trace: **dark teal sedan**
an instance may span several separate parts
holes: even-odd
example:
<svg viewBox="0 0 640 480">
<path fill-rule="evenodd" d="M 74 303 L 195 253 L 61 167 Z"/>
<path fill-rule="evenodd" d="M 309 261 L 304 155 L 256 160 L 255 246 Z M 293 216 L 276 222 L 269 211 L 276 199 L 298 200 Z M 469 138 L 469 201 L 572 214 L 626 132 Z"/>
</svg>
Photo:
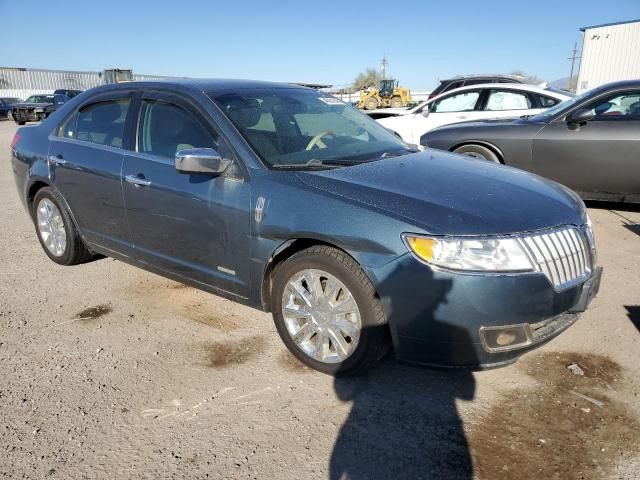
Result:
<svg viewBox="0 0 640 480">
<path fill-rule="evenodd" d="M 19 129 L 12 143 L 12 159 L 17 187 L 46 254 L 56 263 L 73 266 L 105 255 L 273 314 L 276 327 L 285 344 L 300 361 L 319 371 L 338 375 L 360 373 L 375 364 L 392 348 L 399 360 L 423 364 L 483 367 L 507 364 L 570 326 L 598 291 L 601 269 L 597 267 L 594 240 L 584 205 L 577 195 L 561 185 L 515 169 L 443 152 L 418 152 L 354 108 L 322 92 L 288 84 L 224 80 L 135 82 L 99 87 L 76 96 L 38 126 Z"/>
</svg>

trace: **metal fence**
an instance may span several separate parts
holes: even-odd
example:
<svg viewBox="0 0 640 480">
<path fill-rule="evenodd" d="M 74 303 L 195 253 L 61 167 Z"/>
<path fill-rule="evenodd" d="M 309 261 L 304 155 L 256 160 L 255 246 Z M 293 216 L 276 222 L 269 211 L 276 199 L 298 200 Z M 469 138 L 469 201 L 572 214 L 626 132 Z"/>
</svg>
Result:
<svg viewBox="0 0 640 480">
<path fill-rule="evenodd" d="M 104 84 L 102 72 L 80 71 L 69 71 L 0 67 L 0 97 L 17 97 L 23 99 L 33 94 L 50 93 L 57 89 L 65 89 L 84 90 Z M 155 80 L 167 78 L 162 76 L 133 74 L 133 80 Z"/>
</svg>

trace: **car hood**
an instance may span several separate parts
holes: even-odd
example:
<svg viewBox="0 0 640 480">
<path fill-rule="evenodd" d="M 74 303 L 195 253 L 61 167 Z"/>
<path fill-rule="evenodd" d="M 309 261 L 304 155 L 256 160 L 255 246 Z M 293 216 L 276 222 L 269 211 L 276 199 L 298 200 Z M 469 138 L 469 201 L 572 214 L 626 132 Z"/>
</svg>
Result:
<svg viewBox="0 0 640 480">
<path fill-rule="evenodd" d="M 428 151 L 338 169 L 310 172 L 298 172 L 298 177 L 304 184 L 402 220 L 429 233 L 448 235 L 474 235 L 505 234 L 542 229 L 565 224 L 582 225 L 585 221 L 583 204 L 577 195 L 565 187 L 527 172 L 481 160 L 444 152 Z"/>
<path fill-rule="evenodd" d="M 18 103 L 10 105 L 14 108 L 42 108 L 53 105 L 53 103 L 28 103 L 22 102 L 24 103 Z"/>
</svg>

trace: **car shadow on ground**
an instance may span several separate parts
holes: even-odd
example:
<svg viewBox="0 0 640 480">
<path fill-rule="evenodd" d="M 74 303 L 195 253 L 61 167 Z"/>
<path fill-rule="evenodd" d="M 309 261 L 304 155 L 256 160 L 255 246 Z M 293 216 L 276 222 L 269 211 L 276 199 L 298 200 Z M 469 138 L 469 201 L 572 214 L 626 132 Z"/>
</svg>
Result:
<svg viewBox="0 0 640 480">
<path fill-rule="evenodd" d="M 593 208 L 613 211 L 632 212 L 640 212 L 640 204 L 634 203 L 611 202 L 591 200 L 586 200 L 585 203 L 588 208 Z"/>
<path fill-rule="evenodd" d="M 624 307 L 627 311 L 627 314 L 632 323 L 636 328 L 640 333 L 640 306 L 634 305 L 636 306 L 628 306 L 628 305 Z"/>
<path fill-rule="evenodd" d="M 640 236 L 640 223 L 635 222 L 625 215 L 626 212 L 640 212 L 640 204 L 620 203 L 603 202 L 593 201 L 589 201 L 585 204 L 590 208 L 594 208 L 608 210 L 620 218 L 624 227 L 636 235 Z"/>
<path fill-rule="evenodd" d="M 470 451 L 455 400 L 473 401 L 475 393 L 475 380 L 471 369 L 429 369 L 397 364 L 391 355 L 382 365 L 360 378 L 336 377 L 334 384 L 336 395 L 343 401 L 352 403 L 352 408 L 336 439 L 330 462 L 330 480 L 411 479 L 452 479 L 461 480 L 473 478 L 473 468 Z M 467 330 L 438 317 L 438 307 L 447 303 L 447 298 L 452 286 L 450 280 L 435 279 L 430 270 L 419 271 L 416 278 L 396 268 L 386 278 L 394 288 L 402 288 L 406 297 L 391 295 L 392 298 L 420 298 L 423 305 L 418 308 L 414 317 L 421 323 L 430 324 L 449 338 L 471 342 Z M 395 307 L 387 297 L 385 302 L 387 313 Z M 398 285 L 398 272 L 405 281 Z M 467 358 L 475 359 L 475 354 L 467 352 Z"/>
<path fill-rule="evenodd" d="M 331 457 L 329 478 L 333 480 L 386 479 L 456 479 L 461 480 L 474 478 L 470 452 L 460 416 L 455 403 L 456 399 L 469 400 L 474 398 L 475 382 L 471 371 L 431 370 L 395 364 L 393 360 L 388 361 L 366 377 L 357 379 L 339 378 L 335 379 L 335 390 L 341 400 L 352 402 L 352 409 L 336 440 Z"/>
</svg>

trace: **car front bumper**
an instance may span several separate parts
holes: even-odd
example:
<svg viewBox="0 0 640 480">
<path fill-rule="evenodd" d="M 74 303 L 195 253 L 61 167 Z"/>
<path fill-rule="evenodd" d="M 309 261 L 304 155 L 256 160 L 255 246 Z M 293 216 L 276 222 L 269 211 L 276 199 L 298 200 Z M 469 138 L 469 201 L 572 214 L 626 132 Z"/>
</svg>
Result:
<svg viewBox="0 0 640 480">
<path fill-rule="evenodd" d="M 544 275 L 538 272 L 502 275 L 484 275 L 456 273 L 432 269 L 416 260 L 408 253 L 372 273 L 379 294 L 384 304 L 397 358 L 405 362 L 454 367 L 490 368 L 513 362 L 522 354 L 541 345 L 556 336 L 574 323 L 598 292 L 602 269 L 596 266 L 586 281 L 563 291 L 556 291 Z"/>
</svg>

